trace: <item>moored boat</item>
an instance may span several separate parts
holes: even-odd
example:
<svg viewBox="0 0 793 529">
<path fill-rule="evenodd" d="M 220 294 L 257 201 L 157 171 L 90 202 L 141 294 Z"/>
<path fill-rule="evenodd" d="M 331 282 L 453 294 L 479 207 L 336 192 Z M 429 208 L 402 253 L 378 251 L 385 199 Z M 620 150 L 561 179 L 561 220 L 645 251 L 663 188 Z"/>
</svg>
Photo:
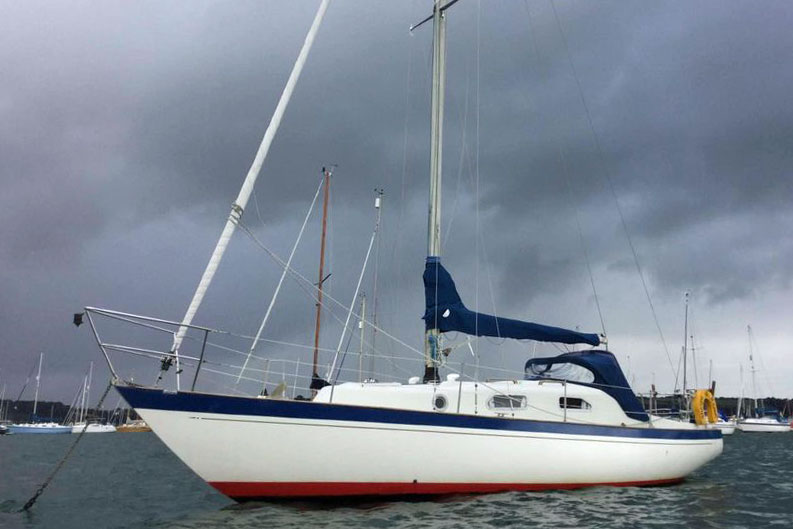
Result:
<svg viewBox="0 0 793 529">
<path fill-rule="evenodd" d="M 751 326 L 747 326 L 747 331 L 749 343 L 749 357 L 751 370 L 753 399 L 754 405 L 751 413 L 755 416 L 747 416 L 740 418 L 737 422 L 737 427 L 740 431 L 750 433 L 782 433 L 789 432 L 791 428 L 791 421 L 784 421 L 778 412 L 771 410 L 767 410 L 762 404 L 762 400 L 757 398 L 756 369 L 754 362 L 754 356 L 753 347 L 754 339 Z M 742 406 L 739 405 L 739 414 L 741 411 Z"/>
<path fill-rule="evenodd" d="M 461 371 L 441 378 L 440 369 L 449 369 L 441 339 L 447 333 L 568 344 L 606 345 L 599 335 L 479 313 L 467 309 L 440 257 L 441 148 L 445 68 L 445 10 L 456 2 L 437 0 L 431 18 L 434 28 L 428 249 L 423 278 L 425 291 L 423 377 L 411 377 L 407 383 L 338 382 L 341 342 L 326 377 L 319 379 L 314 361 L 311 400 L 287 399 L 283 383 L 271 395 L 243 396 L 195 391 L 210 328 L 193 325 L 192 320 L 245 206 L 273 133 L 269 127 L 256 158 L 183 320 L 178 322 L 86 307 L 85 314 L 106 316 L 168 332 L 166 325 L 175 331 L 171 349 L 163 351 L 104 343 L 91 320 L 90 324 L 113 375 L 116 389 L 162 440 L 193 471 L 218 490 L 235 500 L 498 492 L 512 490 L 570 489 L 596 485 L 641 486 L 676 483 L 720 454 L 723 446 L 721 431 L 653 416 L 644 411 L 611 351 L 594 349 L 527 361 L 523 377 L 509 380 L 466 380 Z M 132 352 L 158 359 L 163 373 L 174 364 L 176 390 L 136 385 L 119 377 L 109 359 L 108 351 Z M 290 92 L 329 2 L 322 1 L 284 93 Z M 179 351 L 188 329 L 204 333 L 200 357 L 188 357 Z M 196 361 L 191 390 L 182 389 L 179 376 L 186 360 Z M 557 376 L 560 368 L 572 367 L 577 376 Z M 286 108 L 282 96 L 270 126 Z M 314 287 L 321 292 L 322 271 Z M 251 352 L 260 338 L 257 332 Z"/>
<path fill-rule="evenodd" d="M 37 413 L 41 376 L 43 361 L 43 353 L 40 353 L 38 367 L 38 371 L 35 379 L 36 385 L 31 422 L 25 423 L 15 423 L 7 425 L 7 433 L 14 434 L 63 434 L 71 432 L 71 426 L 59 424 L 51 420 L 38 418 Z"/>
<path fill-rule="evenodd" d="M 597 388 L 551 380 L 504 381 L 485 384 L 452 380 L 436 384 L 407 384 L 345 383 L 321 389 L 314 401 L 250 398 L 125 386 L 116 387 L 170 449 L 211 486 L 236 500 L 287 497 L 366 496 L 381 495 L 479 493 L 513 490 L 569 489 L 596 485 L 637 486 L 675 483 L 722 452 L 721 432 L 651 416 L 645 422 L 629 417 L 615 399 Z"/>
<path fill-rule="evenodd" d="M 74 421 L 71 425 L 71 433 L 111 433 L 116 431 L 116 427 L 111 424 L 103 423 L 102 421 L 94 419 L 89 419 L 90 399 L 90 388 L 92 380 L 93 366 L 93 362 L 90 362 L 88 371 L 78 394 L 79 398 L 79 403 L 77 407 L 72 409 L 74 413 Z"/>
<path fill-rule="evenodd" d="M 33 422 L 29 423 L 16 423 L 12 424 L 7 427 L 9 434 L 62 434 L 71 433 L 71 426 L 63 425 L 53 422 Z"/>
<path fill-rule="evenodd" d="M 734 433 L 737 426 L 737 422 L 733 419 L 727 420 L 720 418 L 713 426 L 721 431 L 723 435 L 730 435 Z"/>
<path fill-rule="evenodd" d="M 744 418 L 738 421 L 737 426 L 738 429 L 743 432 L 760 433 L 783 433 L 791 431 L 791 424 L 788 422 L 784 422 L 772 417 L 750 417 L 748 418 Z"/>
<path fill-rule="evenodd" d="M 82 433 L 84 429 L 86 433 L 111 433 L 117 431 L 116 427 L 111 424 L 104 424 L 97 422 L 88 422 L 87 427 L 85 422 L 80 423 L 76 423 L 71 426 L 71 433 Z"/>
</svg>

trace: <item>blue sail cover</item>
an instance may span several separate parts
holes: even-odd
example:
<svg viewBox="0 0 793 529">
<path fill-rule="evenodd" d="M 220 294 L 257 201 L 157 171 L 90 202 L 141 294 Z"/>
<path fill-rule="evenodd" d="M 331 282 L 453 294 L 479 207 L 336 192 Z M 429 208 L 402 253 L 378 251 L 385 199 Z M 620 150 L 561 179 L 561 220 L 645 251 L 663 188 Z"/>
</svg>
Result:
<svg viewBox="0 0 793 529">
<path fill-rule="evenodd" d="M 571 344 L 584 343 L 596 346 L 601 342 L 597 334 L 582 333 L 571 330 L 473 312 L 464 306 L 451 276 L 441 263 L 439 257 L 428 257 L 423 275 L 426 309 L 423 317 L 427 329 L 437 328 L 441 332 L 458 331 L 470 335 L 499 337 Z"/>
<path fill-rule="evenodd" d="M 592 387 L 602 390 L 614 398 L 629 417 L 646 422 L 649 418 L 641 403 L 630 387 L 614 355 L 607 351 L 594 350 L 565 353 L 555 357 L 537 358 L 528 360 L 525 366 L 526 378 L 542 378 L 544 372 L 550 371 L 552 367 L 562 364 L 573 364 L 584 368 L 591 372 L 594 378 L 591 382 L 569 381 L 573 383 Z"/>
</svg>

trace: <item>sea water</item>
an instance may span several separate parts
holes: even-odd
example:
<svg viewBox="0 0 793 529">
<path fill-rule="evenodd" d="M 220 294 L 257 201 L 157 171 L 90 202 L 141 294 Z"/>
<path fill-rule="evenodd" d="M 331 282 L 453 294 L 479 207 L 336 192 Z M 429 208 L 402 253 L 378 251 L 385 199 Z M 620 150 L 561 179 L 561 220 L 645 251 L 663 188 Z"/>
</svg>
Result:
<svg viewBox="0 0 793 529">
<path fill-rule="evenodd" d="M 459 528 L 465 527 L 608 528 L 662 527 L 666 528 L 730 528 L 793 527 L 793 434 L 750 434 L 738 432 L 725 438 L 724 454 L 679 485 L 653 488 L 621 488 L 599 487 L 572 491 L 522 492 L 472 496 L 453 496 L 431 501 L 399 501 L 356 503 L 258 503 L 236 504 L 213 490 L 183 465 L 152 433 L 113 433 L 85 435 L 75 452 L 29 513 L 16 513 L 63 456 L 75 436 L 0 436 L 0 527 L 51 528 L 249 528 L 378 527 L 389 528 L 426 527 Z"/>
</svg>

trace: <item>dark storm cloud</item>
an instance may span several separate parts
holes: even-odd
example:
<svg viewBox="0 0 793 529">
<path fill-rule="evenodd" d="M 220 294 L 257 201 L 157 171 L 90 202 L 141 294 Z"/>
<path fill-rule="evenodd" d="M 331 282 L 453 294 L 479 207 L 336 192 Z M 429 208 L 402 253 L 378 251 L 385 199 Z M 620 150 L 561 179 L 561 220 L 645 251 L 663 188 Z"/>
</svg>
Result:
<svg viewBox="0 0 793 529">
<path fill-rule="evenodd" d="M 614 243 L 626 250 L 605 175 L 613 180 L 631 231 L 647 261 L 648 270 L 661 287 L 685 288 L 691 284 L 703 284 L 713 302 L 745 297 L 764 282 L 777 282 L 785 273 L 783 261 L 763 251 L 755 251 L 752 268 L 732 249 L 771 244 L 783 253 L 776 230 L 768 231 L 751 213 L 769 217 L 785 211 L 793 198 L 793 179 L 791 175 L 792 118 L 785 87 L 792 73 L 786 51 L 793 42 L 785 28 L 790 18 L 790 10 L 775 8 L 743 16 L 733 9 L 715 10 L 697 5 L 702 10 L 671 21 L 668 13 L 631 17 L 619 31 L 600 33 L 585 46 L 577 46 L 589 33 L 608 24 L 612 11 L 589 9 L 571 12 L 561 22 L 571 42 L 571 54 L 602 151 L 597 151 L 578 92 L 574 72 L 567 65 L 563 41 L 551 11 L 532 7 L 533 28 L 547 33 L 545 56 L 510 78 L 514 86 L 530 86 L 529 75 L 550 74 L 556 82 L 538 83 L 542 100 L 556 99 L 557 106 L 540 108 L 521 103 L 551 134 L 541 135 L 537 127 L 516 143 L 524 114 L 511 114 L 509 105 L 493 106 L 488 116 L 502 125 L 488 141 L 503 147 L 489 150 L 484 164 L 500 187 L 488 187 L 483 196 L 517 223 L 528 221 L 537 210 L 550 227 L 571 214 L 573 205 L 602 204 L 601 212 L 584 217 L 598 261 L 615 251 Z M 673 253 L 656 250 L 690 233 L 708 229 L 707 255 L 692 261 L 683 246 Z M 725 221 L 723 234 L 718 227 L 725 219 L 743 219 L 753 223 L 754 230 L 736 230 Z M 685 275 L 668 273 L 674 261 L 687 263 Z M 611 241 L 601 241 L 591 227 L 606 231 Z M 524 97 L 499 98 L 513 106 Z M 761 279 L 753 270 L 773 270 Z M 723 31 L 729 24 L 736 24 L 736 31 Z M 559 267 L 559 278 L 566 275 L 565 267 Z M 548 55 L 554 63 L 546 68 Z"/>
<path fill-rule="evenodd" d="M 790 289 L 791 230 L 793 114 L 788 95 L 793 75 L 790 5 L 770 3 L 761 9 L 737 3 L 661 4 L 647 5 L 555 3 L 563 35 L 550 2 L 482 2 L 465 1 L 450 10 L 444 173 L 444 255 L 467 303 L 487 311 L 595 330 L 600 327 L 584 256 L 588 254 L 608 323 L 630 345 L 656 340 L 607 177 L 612 181 L 666 329 L 676 329 L 681 291 L 689 287 L 716 312 L 763 301 Z M 87 303 L 180 319 L 250 163 L 311 20 L 317 2 L 221 2 L 68 4 L 26 3 L 7 6 L 0 27 L 0 64 L 5 81 L 0 89 L 0 184 L 2 343 L 2 381 L 17 384 L 38 350 L 63 351 L 51 360 L 52 387 L 69 394 L 93 352 L 89 334 L 68 328 L 68 314 Z M 324 164 L 339 163 L 333 187 L 333 295 L 348 304 L 373 222 L 372 188 L 386 189 L 380 266 L 382 323 L 396 335 L 419 347 L 428 159 L 429 28 L 408 35 L 407 27 L 429 13 L 429 2 L 351 2 L 333 1 L 243 220 L 277 253 L 287 255 Z M 268 303 L 280 271 L 239 232 L 199 315 L 200 321 L 252 335 Z M 313 323 L 313 303 L 294 282 L 288 281 L 268 330 L 268 337 L 308 344 Z M 315 281 L 317 215 L 296 258 L 296 268 Z M 330 315 L 322 344 L 335 349 L 340 326 Z M 574 65 L 597 137 L 593 136 L 570 62 Z M 393 354 L 408 354 L 383 339 L 379 346 Z M 650 355 L 643 365 L 634 355 L 634 366 L 650 373 Z M 761 316 L 780 311 L 757 308 Z M 280 353 L 270 345 L 261 354 Z"/>
</svg>

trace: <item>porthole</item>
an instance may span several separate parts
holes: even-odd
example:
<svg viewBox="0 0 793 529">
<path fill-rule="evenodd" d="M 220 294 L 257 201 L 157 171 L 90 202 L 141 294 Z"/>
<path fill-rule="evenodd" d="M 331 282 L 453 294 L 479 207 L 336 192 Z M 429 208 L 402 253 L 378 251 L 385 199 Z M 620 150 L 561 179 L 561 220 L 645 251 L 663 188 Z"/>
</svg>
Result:
<svg viewBox="0 0 793 529">
<path fill-rule="evenodd" d="M 488 402 L 488 406 L 492 409 L 507 409 L 512 410 L 519 409 L 523 409 L 527 407 L 527 397 L 524 395 L 502 395 L 494 395 Z"/>
<path fill-rule="evenodd" d="M 559 407 L 563 409 L 584 410 L 590 410 L 592 405 L 585 400 L 580 398 L 574 397 L 559 397 Z"/>
<path fill-rule="evenodd" d="M 439 411 L 443 411 L 447 406 L 447 400 L 444 395 L 436 394 L 433 401 L 433 406 L 435 410 Z"/>
</svg>

